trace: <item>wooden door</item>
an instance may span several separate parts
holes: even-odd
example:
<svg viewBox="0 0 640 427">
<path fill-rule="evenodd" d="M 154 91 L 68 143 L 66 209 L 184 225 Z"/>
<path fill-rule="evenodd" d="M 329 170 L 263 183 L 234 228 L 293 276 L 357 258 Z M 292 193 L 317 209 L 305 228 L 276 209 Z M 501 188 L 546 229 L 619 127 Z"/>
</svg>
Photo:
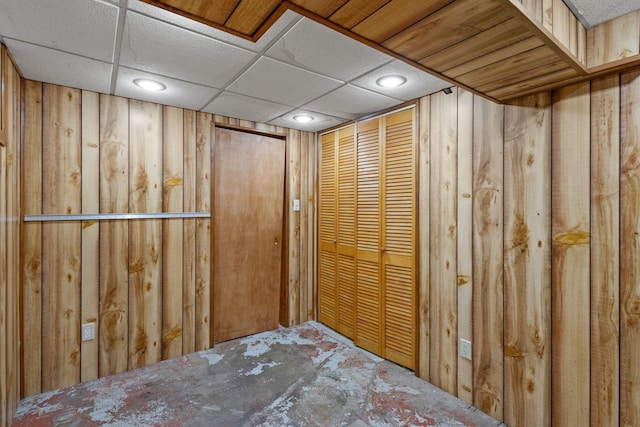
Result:
<svg viewBox="0 0 640 427">
<path fill-rule="evenodd" d="M 356 302 L 355 296 L 356 288 L 356 253 L 355 249 L 356 235 L 355 212 L 355 156 L 354 125 L 337 131 L 338 159 L 338 198 L 337 267 L 338 316 L 337 321 L 337 331 L 353 340 L 355 332 Z"/>
<path fill-rule="evenodd" d="M 337 261 L 336 257 L 337 235 L 337 217 L 336 196 L 337 192 L 336 177 L 336 156 L 335 133 L 322 135 L 320 151 L 321 151 L 319 189 L 319 279 L 318 283 L 319 289 L 319 321 L 335 329 L 337 325 L 338 310 L 337 301 L 337 282 L 336 271 Z"/>
<path fill-rule="evenodd" d="M 413 369 L 415 361 L 415 266 L 415 214 L 414 157 L 415 143 L 413 120 L 414 110 L 410 109 L 384 117 L 384 128 L 382 198 L 382 263 L 383 293 L 384 357 L 406 367 Z"/>
<path fill-rule="evenodd" d="M 279 301 L 284 192 L 285 140 L 227 129 L 215 128 L 215 137 L 212 150 L 214 174 L 213 193 L 213 330 L 214 340 L 218 342 L 277 328 L 279 323 Z"/>
<path fill-rule="evenodd" d="M 358 124 L 357 135 L 357 274 L 357 323 L 355 344 L 377 354 L 382 354 L 381 294 L 380 277 L 380 227 L 381 223 L 380 208 L 380 135 L 379 119 L 374 119 Z"/>
</svg>

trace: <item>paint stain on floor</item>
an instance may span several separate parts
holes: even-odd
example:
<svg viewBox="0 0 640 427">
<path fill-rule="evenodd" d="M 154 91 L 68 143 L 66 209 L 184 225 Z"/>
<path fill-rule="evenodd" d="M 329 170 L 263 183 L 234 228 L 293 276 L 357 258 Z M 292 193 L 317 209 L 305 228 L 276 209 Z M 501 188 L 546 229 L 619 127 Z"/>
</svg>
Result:
<svg viewBox="0 0 640 427">
<path fill-rule="evenodd" d="M 354 346 L 352 342 L 319 323 L 309 322 L 304 324 L 263 333 L 219 344 L 213 349 L 158 363 L 154 365 L 26 398 L 20 403 L 13 427 L 67 426 L 338 426 L 360 427 L 395 426 L 499 426 L 498 421 L 415 376 L 412 372 Z"/>
</svg>

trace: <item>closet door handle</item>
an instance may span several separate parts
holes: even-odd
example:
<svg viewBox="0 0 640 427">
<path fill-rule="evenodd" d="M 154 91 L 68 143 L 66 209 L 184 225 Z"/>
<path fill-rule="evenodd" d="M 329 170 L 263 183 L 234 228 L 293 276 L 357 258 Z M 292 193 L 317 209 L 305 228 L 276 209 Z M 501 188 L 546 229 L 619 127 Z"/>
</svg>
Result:
<svg viewBox="0 0 640 427">
<path fill-rule="evenodd" d="M 277 246 L 278 244 L 278 238 L 276 238 L 278 237 L 274 238 L 274 245 Z"/>
</svg>

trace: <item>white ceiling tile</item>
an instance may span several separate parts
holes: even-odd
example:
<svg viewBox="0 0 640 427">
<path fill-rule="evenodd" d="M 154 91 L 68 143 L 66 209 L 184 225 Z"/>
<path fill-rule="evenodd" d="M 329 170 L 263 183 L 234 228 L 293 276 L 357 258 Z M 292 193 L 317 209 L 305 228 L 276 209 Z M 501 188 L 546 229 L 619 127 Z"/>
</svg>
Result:
<svg viewBox="0 0 640 427">
<path fill-rule="evenodd" d="M 390 61 L 391 57 L 314 21 L 305 18 L 300 21 L 267 51 L 267 55 L 278 60 L 344 81 L 348 81 Z"/>
<path fill-rule="evenodd" d="M 216 89 L 149 73 L 120 66 L 118 70 L 115 95 L 146 101 L 158 103 L 195 110 L 200 108 L 220 91 Z M 164 84 L 168 88 L 159 92 L 152 92 L 142 89 L 134 84 L 133 80 L 138 78 L 145 78 L 152 79 Z"/>
<path fill-rule="evenodd" d="M 23 76 L 28 79 L 88 90 L 104 93 L 108 93 L 111 78 L 112 64 L 22 42 L 11 39 L 5 38 L 6 44 Z"/>
<path fill-rule="evenodd" d="M 126 66 L 218 88 L 222 88 L 254 59 L 255 53 L 153 19 L 134 12 L 127 12 L 119 64 Z"/>
<path fill-rule="evenodd" d="M 229 92 L 223 92 L 204 108 L 203 111 L 257 122 L 264 123 L 291 110 L 291 107 L 278 104 L 254 98 Z"/>
<path fill-rule="evenodd" d="M 311 132 L 316 132 L 336 126 L 348 121 L 344 119 L 322 114 L 317 112 L 306 110 L 296 110 L 270 121 L 269 124 L 295 129 Z M 313 121 L 306 123 L 301 123 L 294 120 L 293 117 L 300 114 L 308 114 L 314 117 Z"/>
<path fill-rule="evenodd" d="M 0 27 L 3 36 L 17 40 L 24 41 L 104 61 L 112 61 L 114 52 L 119 8 L 113 4 L 92 0 L 1 0 L 0 5 Z"/>
<path fill-rule="evenodd" d="M 578 17 L 581 22 L 588 28 L 634 11 L 640 9 L 640 0 L 563 0 L 567 5 Z"/>
<path fill-rule="evenodd" d="M 354 119 L 363 115 L 383 110 L 402 103 L 402 101 L 350 85 L 346 85 L 305 105 L 304 108 L 347 119 Z"/>
<path fill-rule="evenodd" d="M 237 46 L 257 52 L 261 51 L 283 32 L 287 28 L 294 22 L 300 19 L 302 16 L 292 11 L 288 11 L 283 14 L 274 25 L 272 25 L 262 37 L 256 43 L 217 29 L 199 22 L 168 11 L 143 2 L 139 0 L 129 0 L 128 8 L 167 23 L 187 29 Z"/>
<path fill-rule="evenodd" d="M 262 57 L 234 82 L 228 87 L 230 91 L 295 107 L 299 106 L 327 92 L 340 86 L 341 82 L 264 57 Z"/>
<path fill-rule="evenodd" d="M 452 84 L 398 60 L 394 61 L 352 82 L 351 84 L 364 88 L 389 96 L 407 101 L 427 95 L 452 86 Z M 394 88 L 387 88 L 377 85 L 376 81 L 380 78 L 388 75 L 400 75 L 407 78 L 407 82 L 402 86 Z"/>
</svg>

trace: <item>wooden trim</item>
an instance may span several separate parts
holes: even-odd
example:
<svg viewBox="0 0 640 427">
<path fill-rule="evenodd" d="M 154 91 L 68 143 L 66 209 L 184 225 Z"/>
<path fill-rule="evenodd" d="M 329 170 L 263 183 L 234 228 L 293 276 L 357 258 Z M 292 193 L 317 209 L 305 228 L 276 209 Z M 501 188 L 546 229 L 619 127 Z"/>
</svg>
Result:
<svg viewBox="0 0 640 427">
<path fill-rule="evenodd" d="M 561 58 L 567 62 L 577 72 L 585 76 L 588 72 L 585 64 L 580 63 L 577 57 L 566 47 L 546 28 L 542 25 L 537 23 L 535 19 L 527 9 L 519 2 L 515 0 L 495 0 L 499 3 L 506 9 L 512 11 L 514 16 L 530 31 L 541 40 Z"/>
<path fill-rule="evenodd" d="M 242 126 L 225 123 L 214 121 L 212 123 L 214 127 L 231 130 L 239 131 L 258 135 L 286 140 L 288 134 L 286 133 L 275 132 L 265 131 L 258 129 L 250 128 Z M 212 133 L 214 130 L 212 128 Z"/>
</svg>

